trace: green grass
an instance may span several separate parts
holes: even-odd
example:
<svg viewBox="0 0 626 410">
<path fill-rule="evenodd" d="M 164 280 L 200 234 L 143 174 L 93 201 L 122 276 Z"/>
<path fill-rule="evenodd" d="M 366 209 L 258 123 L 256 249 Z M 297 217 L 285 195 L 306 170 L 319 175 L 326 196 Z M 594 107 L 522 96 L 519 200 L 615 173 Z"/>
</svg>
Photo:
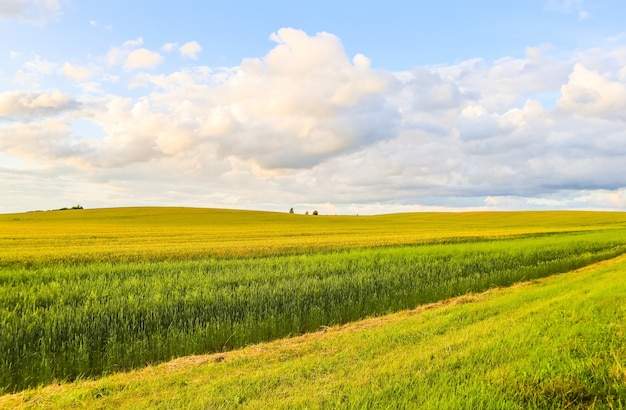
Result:
<svg viewBox="0 0 626 410">
<path fill-rule="evenodd" d="M 441 303 L 310 334 L 216 355 L 191 357 L 129 373 L 121 373 L 98 380 L 44 387 L 0 398 L 0 408 L 40 407 L 73 408 L 347 408 L 503 409 L 597 408 L 620 409 L 626 405 L 626 258 L 615 260 L 523 285 L 460 297 L 448 303 Z"/>
<path fill-rule="evenodd" d="M 41 384 L 105 375 L 194 354 L 225 351 L 260 342 L 315 331 L 324 327 L 386 314 L 446 298 L 564 272 L 625 253 L 626 247 L 626 215 L 619 213 L 579 212 L 536 212 L 444 214 L 402 214 L 367 217 L 308 216 L 261 212 L 172 208 L 135 208 L 127 209 L 82 210 L 0 215 L 0 388 L 0 392 L 11 392 Z"/>
<path fill-rule="evenodd" d="M 10 391 L 38 384 L 129 369 L 186 355 L 220 351 L 305 332 L 374 315 L 381 315 L 466 293 L 563 272 L 624 253 L 626 249 L 626 230 L 612 230 L 599 232 L 563 233 L 546 236 L 440 245 L 392 247 L 297 255 L 186 261 L 95 263 L 87 265 L 55 265 L 37 268 L 0 268 L 0 389 Z"/>
</svg>

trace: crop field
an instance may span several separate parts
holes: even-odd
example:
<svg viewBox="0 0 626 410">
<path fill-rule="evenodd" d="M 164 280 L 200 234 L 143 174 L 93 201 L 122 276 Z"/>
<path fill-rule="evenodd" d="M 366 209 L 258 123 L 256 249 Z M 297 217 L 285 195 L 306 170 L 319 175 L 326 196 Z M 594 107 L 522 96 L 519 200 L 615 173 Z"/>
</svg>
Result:
<svg viewBox="0 0 626 410">
<path fill-rule="evenodd" d="M 210 257 L 238 257 L 312 252 L 367 247 L 415 244 L 460 242 L 483 238 L 501 238 L 561 232 L 572 232 L 626 228 L 626 214 L 613 212 L 532 212 L 414 213 L 368 216 L 310 216 L 267 212 L 182 208 L 121 208 L 107 209 L 22 213 L 0 215 L 0 266 L 49 264 L 56 262 L 68 263 L 196 259 Z"/>
<path fill-rule="evenodd" d="M 626 255 L 564 274 L 463 296 L 409 310 L 334 327 L 296 337 L 255 345 L 229 352 L 185 357 L 158 365 L 89 380 L 43 386 L 0 397 L 0 408 L 13 410 L 27 408 L 142 409 L 146 408 L 223 409 L 314 409 L 395 408 L 444 409 L 623 409 L 626 399 Z"/>
<path fill-rule="evenodd" d="M 225 351 L 255 343 L 303 333 L 372 316 L 379 316 L 446 298 L 561 273 L 626 253 L 626 216 L 621 213 L 579 212 L 538 212 L 447 214 L 405 214 L 372 216 L 310 216 L 240 211 L 160 208 L 128 208 L 0 215 L 0 394 L 57 381 L 100 376 L 188 355 Z"/>
</svg>

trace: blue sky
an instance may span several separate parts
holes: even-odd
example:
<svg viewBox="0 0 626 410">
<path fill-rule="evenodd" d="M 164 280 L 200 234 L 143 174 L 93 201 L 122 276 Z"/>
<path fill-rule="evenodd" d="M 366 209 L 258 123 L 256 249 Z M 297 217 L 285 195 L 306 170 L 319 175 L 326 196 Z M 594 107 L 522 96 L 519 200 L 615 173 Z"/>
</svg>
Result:
<svg viewBox="0 0 626 410">
<path fill-rule="evenodd" d="M 0 188 L 0 213 L 56 208 L 79 203 L 86 207 L 141 205 L 211 206 L 254 209 L 310 211 L 315 208 L 324 213 L 370 213 L 430 210 L 578 209 L 626 210 L 626 81 L 626 3 L 614 0 L 542 0 L 522 2 L 393 1 L 239 2 L 188 1 L 179 3 L 146 1 L 0 0 Z"/>
<path fill-rule="evenodd" d="M 20 19 L 3 20 L 0 33 L 4 39 L 20 39 L 13 47 L 19 51 L 44 54 L 52 58 L 76 58 L 89 54 L 97 55 L 104 49 L 132 38 L 143 37 L 147 44 L 157 47 L 167 42 L 193 39 L 204 44 L 203 62 L 212 66 L 221 64 L 236 65 L 244 58 L 264 55 L 272 45 L 267 37 L 281 27 L 293 27 L 311 34 L 323 31 L 333 33 L 341 39 L 348 54 L 364 53 L 372 60 L 375 67 L 402 71 L 416 65 L 448 64 L 476 57 L 492 60 L 506 56 L 523 57 L 525 47 L 547 43 L 564 50 L 592 47 L 606 39 L 623 33 L 623 18 L 626 5 L 618 0 L 594 1 L 553 1 L 539 0 L 523 2 L 397 1 L 332 1 L 298 2 L 288 1 L 242 2 L 188 1 L 175 6 L 167 2 L 136 0 L 129 2 L 91 2 L 59 1 L 59 10 L 44 27 L 26 24 Z M 33 1 L 6 0 L 2 3 L 38 3 Z"/>
</svg>

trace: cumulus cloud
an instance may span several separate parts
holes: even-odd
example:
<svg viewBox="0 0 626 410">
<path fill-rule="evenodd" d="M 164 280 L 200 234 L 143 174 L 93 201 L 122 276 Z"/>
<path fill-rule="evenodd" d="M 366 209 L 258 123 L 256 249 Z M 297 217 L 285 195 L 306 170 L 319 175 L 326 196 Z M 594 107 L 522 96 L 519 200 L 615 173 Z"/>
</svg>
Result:
<svg viewBox="0 0 626 410">
<path fill-rule="evenodd" d="M 553 207 L 625 209 L 626 133 L 624 126 L 626 107 L 626 49 L 616 44 L 610 48 L 582 50 L 565 57 L 549 45 L 529 46 L 523 58 L 504 57 L 491 63 L 478 58 L 445 66 L 417 67 L 399 73 L 374 69 L 365 54 L 347 55 L 340 39 L 329 33 L 308 34 L 288 27 L 270 35 L 275 44 L 264 56 L 243 59 L 238 66 L 222 68 L 198 66 L 165 73 L 122 72 L 120 83 L 134 87 L 128 96 L 105 89 L 114 81 L 98 83 L 100 95 L 76 99 L 59 92 L 12 92 L 0 94 L 0 153 L 69 168 L 86 183 L 106 185 L 113 182 L 118 196 L 132 198 L 132 203 L 163 203 L 270 208 L 278 203 L 343 212 L 366 213 L 384 210 L 501 209 L 540 209 Z M 160 63 L 139 38 L 109 50 L 108 63 L 131 71 Z M 72 128 L 73 118 L 85 119 L 102 131 L 96 139 L 81 134 Z M 62 64 L 58 71 L 81 81 L 89 78 L 79 65 Z M 177 44 L 160 49 L 165 52 L 181 49 Z"/>
<path fill-rule="evenodd" d="M 314 166 L 335 155 L 356 150 L 363 146 L 395 135 L 399 113 L 386 100 L 384 92 L 395 81 L 392 75 L 371 69 L 366 57 L 359 55 L 350 60 L 338 38 L 325 32 L 311 37 L 298 30 L 284 29 L 272 35 L 272 39 L 279 44 L 264 57 L 245 59 L 240 66 L 229 70 L 201 70 L 173 73 L 169 76 L 149 75 L 136 76 L 131 84 L 136 87 L 153 85 L 162 90 L 131 104 L 126 111 L 136 113 L 132 118 L 116 119 L 117 124 L 128 122 L 133 135 L 151 140 L 156 153 L 174 155 L 200 145 L 222 156 L 235 156 L 245 161 L 250 161 L 259 169 L 300 168 Z"/>
<path fill-rule="evenodd" d="M 485 140 L 497 137 L 502 137 L 512 130 L 512 127 L 508 127 L 504 121 L 501 121 L 498 115 L 487 113 L 485 109 L 479 106 L 470 106 L 463 110 L 457 121 L 457 126 L 456 128 L 459 132 L 459 137 L 465 141 Z"/>
<path fill-rule="evenodd" d="M 200 51 L 202 50 L 202 48 L 199 43 L 195 41 L 191 41 L 184 44 L 179 48 L 179 51 L 181 55 L 182 56 L 193 60 L 197 60 L 197 56 Z"/>
<path fill-rule="evenodd" d="M 576 64 L 572 72 L 569 77 L 569 81 L 561 87 L 561 92 L 562 96 L 558 102 L 560 107 L 566 110 L 574 112 L 580 115 L 592 117 L 618 118 L 626 121 L 626 84 L 621 80 L 614 81 L 604 77 L 597 72 L 588 69 L 581 64 Z"/>
<path fill-rule="evenodd" d="M 93 74 L 91 70 L 88 67 L 73 65 L 67 62 L 58 70 L 69 79 L 73 81 L 78 82 L 83 81 L 90 78 Z"/>
<path fill-rule="evenodd" d="M 71 138 L 70 128 L 64 119 L 48 118 L 39 122 L 33 123 L 18 122 L 7 126 L 0 126 L 0 151 L 34 162 L 46 162 L 65 161 L 65 166 L 75 166 L 83 163 L 82 159 L 91 149 L 87 141 L 75 140 Z"/>
<path fill-rule="evenodd" d="M 11 18 L 18 18 L 29 23 L 41 26 L 49 21 L 58 17 L 61 13 L 61 6 L 58 0 L 4 0 L 0 2 L 0 18 L 8 19 Z"/>
<path fill-rule="evenodd" d="M 107 54 L 107 61 L 110 66 L 121 65 L 128 71 L 144 68 L 152 69 L 159 65 L 164 59 L 162 55 L 156 52 L 143 48 L 135 48 L 143 45 L 143 38 L 139 36 L 139 38 L 127 41 L 123 43 L 122 47 L 112 47 Z"/>
<path fill-rule="evenodd" d="M 124 65 L 125 69 L 129 70 L 133 70 L 141 68 L 153 68 L 160 64 L 163 61 L 163 57 L 159 53 L 148 50 L 144 48 L 140 48 L 132 51 L 128 55 L 125 60 Z"/>
<path fill-rule="evenodd" d="M 32 117 L 54 115 L 66 111 L 76 109 L 80 104 L 69 96 L 58 91 L 47 93 L 30 93 L 19 91 L 8 92 L 0 93 L 0 118 L 7 117 Z"/>
</svg>

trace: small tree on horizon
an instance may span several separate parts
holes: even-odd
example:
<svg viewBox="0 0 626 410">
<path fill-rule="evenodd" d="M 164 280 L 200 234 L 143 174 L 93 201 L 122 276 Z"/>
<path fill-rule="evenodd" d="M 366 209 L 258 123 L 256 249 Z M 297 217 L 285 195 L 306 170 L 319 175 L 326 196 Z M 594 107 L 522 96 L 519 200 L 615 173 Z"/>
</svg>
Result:
<svg viewBox="0 0 626 410">
<path fill-rule="evenodd" d="M 294 214 L 294 209 L 292 208 L 290 208 L 289 212 L 290 214 Z"/>
<path fill-rule="evenodd" d="M 316 210 L 314 210 L 312 214 L 313 215 L 318 215 L 318 211 Z"/>
</svg>

